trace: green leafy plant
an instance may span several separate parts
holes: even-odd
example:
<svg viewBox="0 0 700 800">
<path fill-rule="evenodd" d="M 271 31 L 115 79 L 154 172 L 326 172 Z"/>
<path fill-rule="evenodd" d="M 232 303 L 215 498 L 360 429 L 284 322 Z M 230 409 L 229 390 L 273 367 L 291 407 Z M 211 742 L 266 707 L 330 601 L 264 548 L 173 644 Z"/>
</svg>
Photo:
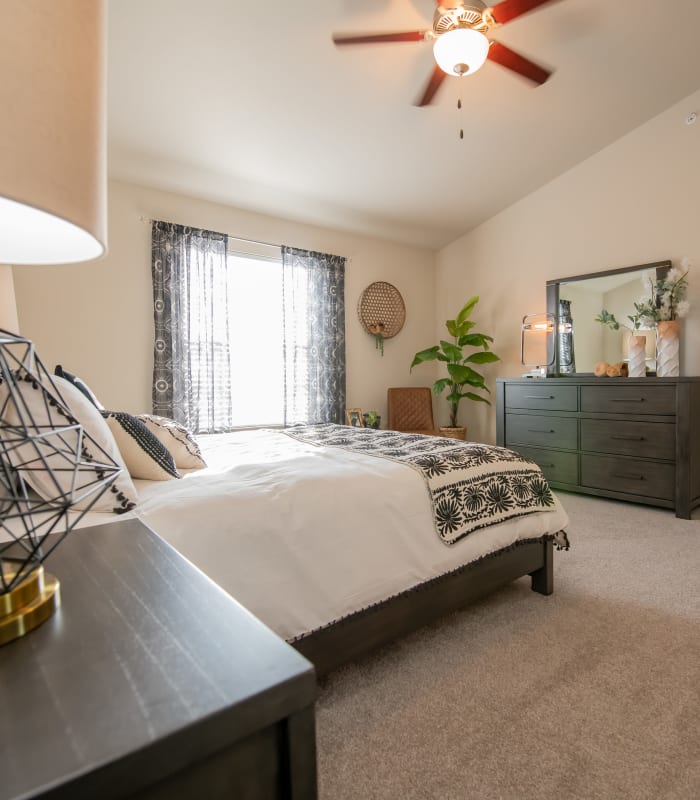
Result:
<svg viewBox="0 0 700 800">
<path fill-rule="evenodd" d="M 607 326 L 612 330 L 619 330 L 621 326 L 633 331 L 639 330 L 646 315 L 646 310 L 643 304 L 634 302 L 635 311 L 634 315 L 628 315 L 628 318 L 632 324 L 632 326 L 619 322 L 616 318 L 614 314 L 609 313 L 606 309 L 602 309 L 600 314 L 593 320 Z"/>
<path fill-rule="evenodd" d="M 479 299 L 476 295 L 467 301 L 454 320 L 446 320 L 446 329 L 454 341 L 441 340 L 439 344 L 416 353 L 410 368 L 429 361 L 440 361 L 445 364 L 449 376 L 437 380 L 432 387 L 435 394 L 442 394 L 447 388 L 448 392 L 446 399 L 450 405 L 450 427 L 457 427 L 457 419 L 460 402 L 465 399 L 491 404 L 488 399 L 471 390 L 476 389 L 490 392 L 482 376 L 473 366 L 496 362 L 501 358 L 491 351 L 489 345 L 493 342 L 493 338 L 482 333 L 472 332 L 476 323 L 469 318 Z M 477 352 L 468 352 L 476 348 Z"/>
<path fill-rule="evenodd" d="M 363 413 L 363 419 L 365 427 L 378 429 L 381 421 L 381 417 L 376 410 L 371 410 Z"/>
</svg>

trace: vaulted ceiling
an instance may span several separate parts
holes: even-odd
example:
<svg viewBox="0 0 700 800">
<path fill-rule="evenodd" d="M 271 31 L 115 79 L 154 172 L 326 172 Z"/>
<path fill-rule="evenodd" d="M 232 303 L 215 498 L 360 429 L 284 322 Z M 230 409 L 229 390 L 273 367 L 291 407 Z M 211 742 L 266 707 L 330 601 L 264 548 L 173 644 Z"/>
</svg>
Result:
<svg viewBox="0 0 700 800">
<path fill-rule="evenodd" d="M 263 3 L 252 0 L 109 0 L 108 129 L 110 173 L 115 177 L 283 217 L 435 248 L 441 247 L 700 88 L 699 0 L 558 0 L 495 30 L 492 37 L 554 72 L 550 80 L 537 87 L 490 61 L 475 75 L 445 80 L 432 106 L 414 107 L 434 66 L 432 47 L 427 41 L 337 48 L 332 33 L 430 29 L 436 0 L 300 0 Z"/>
</svg>

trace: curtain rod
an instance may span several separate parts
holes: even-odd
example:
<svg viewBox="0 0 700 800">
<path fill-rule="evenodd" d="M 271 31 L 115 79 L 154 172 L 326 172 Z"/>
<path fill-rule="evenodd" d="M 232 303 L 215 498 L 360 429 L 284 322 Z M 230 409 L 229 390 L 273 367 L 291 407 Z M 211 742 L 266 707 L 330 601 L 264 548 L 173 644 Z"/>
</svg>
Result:
<svg viewBox="0 0 700 800">
<path fill-rule="evenodd" d="M 228 238 L 236 241 L 263 246 L 275 247 L 281 249 L 286 246 L 289 247 L 289 245 L 285 245 L 274 243 L 266 242 L 234 236 L 229 234 L 225 234 Z M 139 222 L 151 224 L 155 221 L 161 221 L 168 222 L 164 220 L 155 220 L 149 217 L 139 216 Z M 345 259 L 346 264 L 351 264 L 353 259 L 350 257 L 341 256 Z M 172 225 L 176 223 L 168 223 Z M 187 226 L 191 228 L 195 226 Z M 292 249 L 297 249 L 293 247 Z"/>
<path fill-rule="evenodd" d="M 280 248 L 281 249 L 283 245 L 275 243 L 266 242 L 250 239 L 234 236 L 229 234 L 225 234 L 228 238 L 236 241 L 258 245 Z M 144 223 L 152 224 L 155 221 L 159 221 L 148 217 L 140 216 L 139 220 Z M 187 226 L 191 228 L 195 226 Z"/>
</svg>

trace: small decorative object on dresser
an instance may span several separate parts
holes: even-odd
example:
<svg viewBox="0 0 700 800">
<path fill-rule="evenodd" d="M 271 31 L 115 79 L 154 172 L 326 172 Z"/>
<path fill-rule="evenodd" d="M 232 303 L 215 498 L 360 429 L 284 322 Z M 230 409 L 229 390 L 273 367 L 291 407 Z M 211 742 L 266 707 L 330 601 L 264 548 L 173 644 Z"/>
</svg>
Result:
<svg viewBox="0 0 700 800">
<path fill-rule="evenodd" d="M 674 509 L 678 517 L 689 519 L 692 509 L 700 504 L 700 417 L 695 410 L 700 407 L 700 377 L 628 379 L 624 381 L 602 381 L 594 377 L 572 376 L 535 382 L 519 379 L 497 381 L 497 442 L 520 453 L 536 462 L 553 488 L 590 494 Z"/>
<path fill-rule="evenodd" d="M 646 337 L 639 335 L 632 335 L 627 339 L 628 355 L 628 373 L 629 377 L 645 377 L 646 373 Z"/>
<path fill-rule="evenodd" d="M 554 342 L 555 320 L 554 315 L 548 313 L 526 314 L 521 321 L 521 364 L 533 368 L 521 377 L 540 378 L 545 378 L 548 370 L 554 362 L 555 347 Z"/>
<path fill-rule="evenodd" d="M 629 377 L 628 365 L 625 361 L 621 361 L 614 364 L 610 364 L 606 362 L 597 362 L 594 366 L 594 370 L 593 372 L 596 377 Z"/>
<path fill-rule="evenodd" d="M 559 299 L 559 320 L 558 327 L 559 351 L 560 355 L 559 368 L 560 372 L 564 374 L 573 374 L 576 372 L 574 343 L 574 327 L 571 309 L 571 300 Z"/>
<path fill-rule="evenodd" d="M 680 343 L 680 320 L 673 320 L 662 320 L 657 323 L 657 376 L 662 377 L 678 377 L 680 373 L 679 347 Z"/>
<path fill-rule="evenodd" d="M 499 356 L 490 351 L 490 343 L 494 342 L 492 337 L 472 331 L 476 323 L 470 319 L 471 312 L 479 300 L 479 296 L 472 296 L 462 308 L 455 319 L 446 321 L 446 328 L 453 342 L 441 340 L 440 344 L 426 349 L 415 354 L 411 368 L 428 361 L 442 361 L 446 366 L 448 377 L 437 380 L 433 385 L 434 394 L 440 394 L 448 388 L 447 400 L 450 406 L 450 419 L 449 426 L 441 426 L 439 430 L 443 437 L 466 439 L 466 428 L 458 425 L 457 418 L 460 403 L 462 398 L 491 404 L 488 399 L 472 391 L 465 391 L 465 386 L 489 392 L 482 375 L 474 369 L 474 365 L 481 365 L 495 362 L 500 360 Z M 477 352 L 467 354 L 468 350 L 477 349 Z"/>
</svg>

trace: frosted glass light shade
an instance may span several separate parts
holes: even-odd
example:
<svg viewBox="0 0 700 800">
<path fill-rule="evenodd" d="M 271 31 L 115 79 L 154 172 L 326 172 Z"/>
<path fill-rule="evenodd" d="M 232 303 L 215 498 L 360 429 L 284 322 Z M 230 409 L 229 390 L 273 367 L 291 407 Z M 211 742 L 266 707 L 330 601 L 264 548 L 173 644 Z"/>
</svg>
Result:
<svg viewBox="0 0 700 800">
<path fill-rule="evenodd" d="M 488 40 L 483 33 L 469 28 L 456 28 L 439 35 L 434 44 L 434 56 L 438 65 L 447 75 L 460 76 L 472 74 L 483 66 L 488 54 L 489 46 Z"/>
<path fill-rule="evenodd" d="M 66 263 L 95 259 L 106 250 L 106 123 L 104 58 L 105 16 L 103 0 L 63 0 L 54 3 L 43 0 L 3 0 L 0 36 L 0 108 L 4 109 L 0 132 L 0 263 L 19 264 Z"/>
<path fill-rule="evenodd" d="M 521 363 L 526 366 L 552 366 L 554 359 L 554 346 L 553 339 L 555 327 L 555 321 L 553 315 L 546 313 L 524 315 L 521 327 Z"/>
</svg>

